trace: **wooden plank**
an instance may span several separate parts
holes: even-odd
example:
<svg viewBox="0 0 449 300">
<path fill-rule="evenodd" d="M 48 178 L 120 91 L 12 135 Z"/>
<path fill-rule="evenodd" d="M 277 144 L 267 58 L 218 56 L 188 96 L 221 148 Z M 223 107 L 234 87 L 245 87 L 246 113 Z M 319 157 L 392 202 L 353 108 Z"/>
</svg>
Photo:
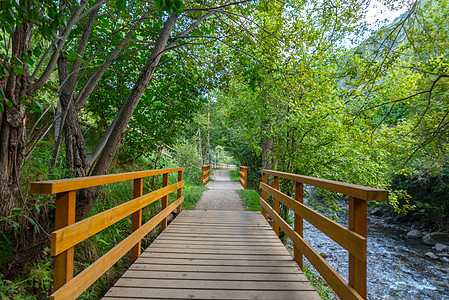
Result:
<svg viewBox="0 0 449 300">
<path fill-rule="evenodd" d="M 157 255 L 161 253 L 169 253 L 173 255 L 176 254 L 211 254 L 243 255 L 266 255 L 275 256 L 280 255 L 285 256 L 286 254 L 285 249 L 277 248 L 271 248 L 259 249 L 262 247 L 258 247 L 254 249 L 248 249 L 247 247 L 239 249 L 227 248 L 228 249 L 206 248 L 184 248 L 182 249 L 174 247 L 173 248 L 167 247 L 151 247 L 145 251 L 146 254 L 151 255 Z"/>
<path fill-rule="evenodd" d="M 120 298 L 121 299 L 224 299 L 262 299 L 305 300 L 322 300 L 315 291 L 302 291 L 299 293 L 296 291 L 256 291 L 240 291 L 218 290 L 199 290 L 184 288 L 186 289 L 165 289 L 151 288 L 153 289 L 125 287 L 117 288 L 113 287 L 108 292 L 103 299 L 107 300 Z"/>
<path fill-rule="evenodd" d="M 178 182 L 181 182 L 183 177 L 183 171 L 178 171 Z M 177 199 L 181 198 L 182 194 L 182 187 L 180 187 L 177 191 Z M 181 213 L 182 209 L 182 203 L 179 207 L 178 205 L 177 211 L 177 215 L 179 215 Z"/>
<path fill-rule="evenodd" d="M 280 207 L 280 203 L 278 198 L 273 196 L 273 208 L 276 213 L 279 214 Z M 273 189 L 278 190 L 279 190 L 280 186 L 280 177 L 278 176 L 274 176 L 273 183 Z M 279 236 L 280 232 L 279 231 L 279 226 L 273 219 L 273 228 L 277 236 Z"/>
<path fill-rule="evenodd" d="M 291 291 L 314 291 L 314 289 L 309 282 L 299 281 L 276 282 L 268 281 L 238 281 L 234 280 L 230 281 L 220 280 L 185 280 L 157 279 L 135 278 L 121 278 L 113 285 L 116 287 L 128 287 L 149 288 L 153 287 L 164 288 L 172 288 L 176 289 L 183 288 L 208 290 L 212 289 L 217 290 L 243 290 L 286 291 L 284 290 Z"/>
<path fill-rule="evenodd" d="M 306 220 L 352 254 L 360 260 L 362 261 L 366 261 L 366 248 L 367 243 L 366 238 L 347 228 L 333 221 L 310 208 L 305 205 L 294 200 L 285 194 L 276 190 L 265 184 L 261 183 L 259 186 L 269 194 L 279 199 L 284 204 L 294 211 L 297 214 Z"/>
<path fill-rule="evenodd" d="M 316 252 L 301 236 L 297 233 L 278 215 L 275 212 L 271 207 L 261 199 L 260 202 L 262 206 L 264 206 L 267 211 L 273 219 L 273 221 L 276 221 L 287 236 L 291 239 L 293 243 L 306 257 L 341 299 L 346 299 L 351 300 L 356 299 L 360 300 L 363 299 L 354 288 L 353 288 L 325 261 L 323 257 Z"/>
<path fill-rule="evenodd" d="M 268 170 L 265 169 L 260 172 L 272 175 L 277 176 L 297 182 L 312 185 L 316 187 L 325 189 L 364 200 L 371 201 L 388 201 L 388 190 L 379 189 L 363 186 L 336 181 L 312 177 L 288 173 L 276 171 Z"/>
<path fill-rule="evenodd" d="M 139 178 L 134 180 L 133 193 L 133 199 L 135 199 L 142 196 L 143 194 L 143 178 Z M 132 232 L 136 231 L 141 226 L 142 220 L 142 209 L 138 210 L 132 214 Z M 131 262 L 133 262 L 140 256 L 141 250 L 141 241 L 139 241 L 131 250 Z"/>
<path fill-rule="evenodd" d="M 257 260 L 247 260 L 243 259 L 239 260 L 224 259 L 218 260 L 196 260 L 179 258 L 150 258 L 142 256 L 143 254 L 136 260 L 136 263 L 142 264 L 146 263 L 151 264 L 178 265 L 198 265 L 221 266 L 257 266 L 261 265 L 268 266 L 280 266 L 289 267 L 293 266 L 297 267 L 297 263 L 292 260 L 278 260 L 270 261 L 261 259 Z"/>
<path fill-rule="evenodd" d="M 245 254 L 239 255 L 231 253 L 218 254 L 194 253 L 151 253 L 146 251 L 139 256 L 145 258 L 170 259 L 183 259 L 208 260 L 212 261 L 219 260 L 235 260 L 258 261 L 284 261 L 282 260 L 291 261 L 292 257 L 287 253 L 279 254 L 273 254 L 261 255 L 259 254 L 255 255 Z"/>
<path fill-rule="evenodd" d="M 52 232 L 51 247 L 51 255 L 55 256 L 65 250 L 70 248 L 102 230 L 117 222 L 138 210 L 139 210 L 157 200 L 163 196 L 172 192 L 184 185 L 184 181 L 182 181 L 160 189 L 105 211 L 66 227 Z"/>
<path fill-rule="evenodd" d="M 302 238 L 303 236 L 303 219 L 300 215 L 295 212 L 294 215 L 294 229 Z M 303 204 L 303 184 L 298 182 L 295 182 L 295 201 L 299 202 L 299 203 Z M 301 270 L 303 270 L 303 256 L 301 252 L 298 248 L 294 246 L 294 259 L 297 263 Z"/>
<path fill-rule="evenodd" d="M 270 281 L 275 282 L 279 281 L 286 282 L 308 282 L 308 280 L 304 274 L 290 273 L 277 273 L 266 275 L 266 273 L 249 273 L 203 272 L 196 271 L 186 272 L 182 272 L 178 270 L 173 271 L 167 270 L 159 271 L 151 270 L 136 270 L 132 269 L 125 272 L 122 276 L 122 278 L 137 278 L 160 279 L 169 279 L 174 280 L 178 279 L 191 280 L 209 280 L 238 281 L 264 281 L 262 282 Z"/>
<path fill-rule="evenodd" d="M 153 170 L 114 174 L 83 177 L 46 181 L 40 181 L 31 183 L 31 193 L 44 194 L 51 194 L 77 190 L 90 187 L 130 180 L 174 172 L 182 171 L 186 168 L 171 168 L 167 169 Z"/>
<path fill-rule="evenodd" d="M 260 266 L 223 265 L 219 266 L 215 265 L 210 266 L 206 265 L 175 265 L 153 264 L 148 263 L 142 264 L 135 262 L 129 269 L 129 270 L 154 272 L 155 271 L 167 272 L 169 270 L 174 270 L 177 272 L 195 272 L 214 273 L 218 273 L 245 274 L 249 273 L 254 274 L 270 274 L 270 279 L 272 274 L 293 274 L 296 276 L 303 276 L 303 274 L 299 273 L 299 270 L 296 264 L 289 266 L 272 266 L 258 265 Z"/>
<path fill-rule="evenodd" d="M 165 195 L 161 198 L 161 208 L 162 210 L 166 208 L 168 205 L 168 197 L 169 196 Z M 163 174 L 163 178 L 162 187 L 164 187 L 168 186 L 169 180 L 169 174 Z M 165 229 L 167 226 L 167 218 L 166 218 L 162 220 L 161 225 L 161 231 L 165 230 Z"/>
<path fill-rule="evenodd" d="M 268 174 L 264 173 L 262 175 L 262 182 L 266 184 L 267 184 L 267 175 Z M 262 198 L 266 203 L 267 199 L 267 193 L 264 191 L 262 191 Z M 268 217 L 266 216 L 266 212 L 264 208 L 262 208 L 262 214 L 264 218 Z"/>
<path fill-rule="evenodd" d="M 55 228 L 58 229 L 63 228 L 75 222 L 76 198 L 76 191 L 71 191 L 69 192 L 59 193 L 56 195 L 55 218 Z M 57 290 L 67 282 L 73 278 L 74 256 L 74 247 L 67 247 L 64 252 L 60 252 L 54 259 L 54 276 L 53 291 Z"/>
<path fill-rule="evenodd" d="M 367 202 L 357 198 L 349 197 L 349 220 L 348 224 L 350 229 L 366 238 L 367 236 Z M 365 300 L 367 296 L 366 282 L 367 276 L 367 265 L 366 260 L 361 260 L 356 256 L 350 253 L 348 267 L 349 265 L 349 278 L 348 283 L 362 296 Z M 366 254 L 366 248 L 365 250 L 365 256 Z"/>
<path fill-rule="evenodd" d="M 183 197 L 174 202 L 169 206 L 143 225 L 133 233 L 84 270 L 51 295 L 50 299 L 56 300 L 59 299 L 74 299 L 80 295 L 114 264 L 140 240 L 162 221 L 162 219 L 172 212 L 178 205 L 184 201 Z M 141 256 L 137 261 L 142 260 Z"/>
</svg>

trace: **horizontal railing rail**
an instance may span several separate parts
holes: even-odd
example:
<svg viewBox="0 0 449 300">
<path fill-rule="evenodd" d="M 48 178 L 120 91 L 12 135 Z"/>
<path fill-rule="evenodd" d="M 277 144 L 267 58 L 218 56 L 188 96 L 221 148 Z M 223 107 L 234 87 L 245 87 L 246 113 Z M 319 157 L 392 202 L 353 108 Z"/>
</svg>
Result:
<svg viewBox="0 0 449 300">
<path fill-rule="evenodd" d="M 55 220 L 55 230 L 52 234 L 51 241 L 51 254 L 54 258 L 54 278 L 53 293 L 49 299 L 74 299 L 80 295 L 131 249 L 131 261 L 133 262 L 140 256 L 141 246 L 141 239 L 147 235 L 155 226 L 161 225 L 161 231 L 167 227 L 167 216 L 176 209 L 179 214 L 183 200 L 182 189 L 185 183 L 182 179 L 183 168 L 165 169 L 126 173 L 38 182 L 32 182 L 31 189 L 32 193 L 49 194 L 56 193 Z M 76 190 L 84 188 L 123 181 L 134 180 L 133 199 L 120 205 L 75 223 Z M 126 217 L 132 215 L 132 233 L 91 265 L 73 278 L 74 254 L 74 246 Z M 143 178 L 163 174 L 162 188 L 143 195 Z M 142 225 L 142 209 L 161 198 L 162 210 L 157 215 Z M 169 175 L 173 172 L 178 172 L 178 182 L 169 185 Z M 177 200 L 168 206 L 168 195 L 177 191 Z"/>
<path fill-rule="evenodd" d="M 237 165 L 228 164 L 213 162 L 211 162 L 211 166 L 212 168 L 227 169 L 237 169 Z"/>
<path fill-rule="evenodd" d="M 239 173 L 239 181 L 243 189 L 246 189 L 247 187 L 247 177 L 248 167 L 244 166 L 240 166 Z"/>
<path fill-rule="evenodd" d="M 211 169 L 210 165 L 203 165 L 202 168 L 201 182 L 204 186 L 205 185 L 210 181 L 210 169 Z"/>
<path fill-rule="evenodd" d="M 366 299 L 367 228 L 367 201 L 388 201 L 388 191 L 362 186 L 306 176 L 269 170 L 262 170 L 262 181 L 260 185 L 262 196 L 260 200 L 262 207 L 262 213 L 265 217 L 270 216 L 273 221 L 273 228 L 278 236 L 281 229 L 294 245 L 294 259 L 302 270 L 303 254 L 332 288 L 341 299 Z M 303 204 L 303 194 L 304 184 L 306 184 L 336 192 L 349 196 L 349 228 L 340 225 Z M 324 258 L 303 239 L 303 220 L 306 220 L 349 252 L 349 275 L 348 282 L 344 279 L 326 262 Z M 280 177 L 295 182 L 295 188 L 294 199 L 280 191 Z M 280 202 L 294 212 L 294 230 L 279 214 Z M 273 199 L 273 208 L 267 202 L 267 195 L 271 195 Z M 269 186 L 267 175 L 273 175 L 273 186 Z"/>
</svg>

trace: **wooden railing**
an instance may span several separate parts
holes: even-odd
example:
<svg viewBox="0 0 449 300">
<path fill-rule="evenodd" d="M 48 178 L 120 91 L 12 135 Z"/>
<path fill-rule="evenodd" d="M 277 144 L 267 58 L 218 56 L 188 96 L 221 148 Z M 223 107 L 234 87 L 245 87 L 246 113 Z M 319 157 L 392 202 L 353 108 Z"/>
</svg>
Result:
<svg viewBox="0 0 449 300">
<path fill-rule="evenodd" d="M 54 258 L 54 280 L 53 293 L 49 299 L 74 299 L 80 295 L 122 257 L 130 250 L 132 263 L 139 257 L 141 249 L 141 239 L 147 235 L 151 230 L 160 224 L 163 231 L 167 225 L 167 217 L 175 208 L 179 214 L 183 200 L 182 191 L 185 182 L 181 179 L 184 168 L 154 170 L 126 173 L 39 182 L 31 183 L 31 192 L 42 194 L 56 194 L 55 219 L 55 230 L 51 236 L 51 254 Z M 76 191 L 80 189 L 118 182 L 134 179 L 133 199 L 120 205 L 75 223 Z M 74 246 L 95 234 L 123 219 L 132 214 L 132 233 L 99 259 L 73 278 L 74 254 Z M 163 188 L 143 195 L 143 178 L 163 174 Z M 162 203 L 162 211 L 142 226 L 142 208 L 160 199 Z M 178 172 L 178 183 L 168 185 L 171 172 Z M 177 200 L 168 206 L 168 194 L 177 191 Z"/>
<path fill-rule="evenodd" d="M 240 166 L 239 175 L 239 181 L 244 190 L 245 189 L 247 188 L 247 177 L 248 167 L 244 166 Z"/>
<path fill-rule="evenodd" d="M 205 185 L 209 182 L 210 178 L 210 165 L 203 165 L 202 168 L 201 182 L 204 186 Z"/>
<path fill-rule="evenodd" d="M 215 162 L 211 162 L 211 164 L 212 168 L 227 169 L 237 169 L 237 166 L 236 165 L 220 163 Z"/>
<path fill-rule="evenodd" d="M 323 179 L 269 170 L 262 170 L 262 181 L 260 185 L 262 196 L 260 200 L 262 207 L 262 213 L 265 217 L 270 216 L 273 221 L 273 228 L 278 236 L 280 228 L 294 244 L 294 259 L 302 270 L 302 259 L 303 254 L 322 276 L 341 299 L 366 299 L 366 276 L 367 254 L 367 201 L 388 201 L 388 191 Z M 303 204 L 303 184 L 311 185 L 349 196 L 349 229 L 316 212 Z M 349 277 L 348 282 L 341 277 L 303 238 L 303 219 L 306 220 L 349 252 Z M 280 177 L 295 182 L 295 199 L 279 191 L 280 185 Z M 279 212 L 280 203 L 294 211 L 294 229 L 280 217 Z M 267 184 L 267 175 L 273 175 L 273 188 Z M 273 208 L 267 202 L 267 193 L 273 197 Z"/>
</svg>

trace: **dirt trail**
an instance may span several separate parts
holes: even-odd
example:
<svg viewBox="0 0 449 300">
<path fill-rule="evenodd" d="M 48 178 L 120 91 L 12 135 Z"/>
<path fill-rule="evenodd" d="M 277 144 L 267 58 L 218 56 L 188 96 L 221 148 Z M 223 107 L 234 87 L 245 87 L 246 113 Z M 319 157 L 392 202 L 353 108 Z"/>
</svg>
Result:
<svg viewBox="0 0 449 300">
<path fill-rule="evenodd" d="M 208 190 L 203 193 L 202 198 L 198 202 L 196 206 L 196 210 L 212 210 L 241 211 L 245 209 L 239 196 L 235 190 L 242 189 L 239 182 L 230 182 L 230 174 L 229 170 L 214 170 L 211 177 L 213 180 L 208 183 L 207 186 Z"/>
</svg>

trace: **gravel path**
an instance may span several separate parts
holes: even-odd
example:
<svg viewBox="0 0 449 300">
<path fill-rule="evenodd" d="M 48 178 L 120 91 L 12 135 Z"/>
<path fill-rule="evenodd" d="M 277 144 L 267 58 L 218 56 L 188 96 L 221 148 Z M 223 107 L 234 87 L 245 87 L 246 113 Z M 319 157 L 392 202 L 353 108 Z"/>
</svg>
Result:
<svg viewBox="0 0 449 300">
<path fill-rule="evenodd" d="M 208 190 L 203 193 L 202 198 L 198 202 L 196 206 L 196 210 L 217 210 L 236 211 L 240 211 L 245 210 L 239 195 L 237 194 L 235 190 L 242 189 L 241 185 L 237 182 L 231 182 L 230 177 L 229 170 L 214 170 L 211 177 L 212 177 L 213 181 L 210 181 L 207 185 Z"/>
</svg>

